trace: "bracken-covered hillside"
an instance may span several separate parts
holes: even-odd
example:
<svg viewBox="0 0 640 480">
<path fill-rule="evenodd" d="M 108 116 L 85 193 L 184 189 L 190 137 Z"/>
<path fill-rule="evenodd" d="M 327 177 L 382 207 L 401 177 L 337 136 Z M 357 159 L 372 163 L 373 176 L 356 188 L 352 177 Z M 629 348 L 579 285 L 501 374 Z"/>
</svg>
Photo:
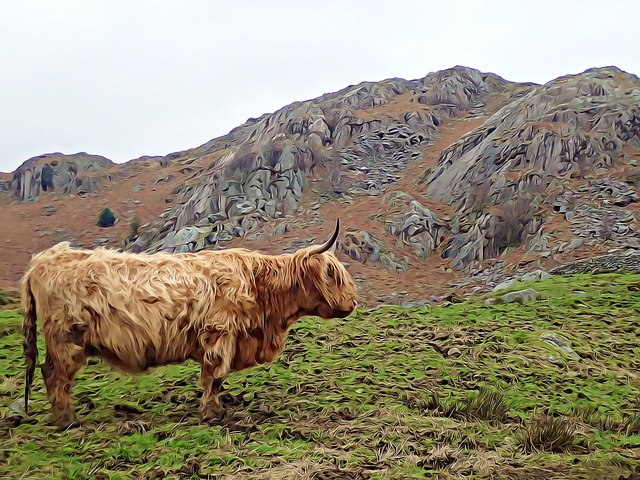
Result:
<svg viewBox="0 0 640 480">
<path fill-rule="evenodd" d="M 437 302 L 455 290 L 462 294 L 484 291 L 511 276 L 614 250 L 638 248 L 636 184 L 640 176 L 640 79 L 612 66 L 558 78 L 544 85 L 513 83 L 498 76 L 457 66 L 416 80 L 393 79 L 359 84 L 312 100 L 297 102 L 256 118 L 199 147 L 161 157 L 144 157 L 119 166 L 95 155 L 46 155 L 29 160 L 13 173 L 0 178 L 2 224 L 14 224 L 0 244 L 0 258 L 6 258 L 0 284 L 15 285 L 31 253 L 66 238 L 87 246 L 102 244 L 139 252 L 181 252 L 241 245 L 277 254 L 327 237 L 339 216 L 344 226 L 339 245 L 340 254 L 361 287 L 362 302 Z M 95 226 L 98 214 L 107 205 L 120 220 L 110 231 Z"/>
</svg>

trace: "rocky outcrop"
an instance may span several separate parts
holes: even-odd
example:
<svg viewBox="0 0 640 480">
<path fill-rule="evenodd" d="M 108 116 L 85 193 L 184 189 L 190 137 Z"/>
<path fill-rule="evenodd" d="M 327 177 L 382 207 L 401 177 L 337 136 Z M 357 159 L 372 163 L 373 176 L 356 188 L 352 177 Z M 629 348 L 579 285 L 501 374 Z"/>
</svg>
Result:
<svg viewBox="0 0 640 480">
<path fill-rule="evenodd" d="M 12 182 L 11 178 L 7 178 L 9 174 L 0 174 L 0 192 L 9 192 L 11 189 Z"/>
<path fill-rule="evenodd" d="M 625 209 L 627 205 L 638 201 L 636 190 L 625 183 L 604 179 L 592 180 L 572 191 L 564 192 L 558 196 L 553 205 L 554 210 L 564 215 L 571 225 L 571 229 L 576 237 L 589 238 L 600 238 L 623 243 L 630 237 L 639 237 L 636 212 Z"/>
<path fill-rule="evenodd" d="M 400 259 L 385 246 L 384 242 L 371 233 L 366 231 L 359 231 L 352 229 L 347 229 L 344 235 L 344 239 L 338 242 L 338 248 L 352 259 L 362 263 L 376 263 L 380 265 L 388 271 L 394 273 L 401 273 L 406 271 L 407 267 L 406 261 Z"/>
<path fill-rule="evenodd" d="M 433 212 L 416 200 L 411 200 L 407 211 L 396 220 L 388 224 L 390 234 L 398 236 L 401 242 L 414 247 L 416 256 L 422 260 L 430 256 L 444 240 L 449 231 L 449 226 Z"/>
<path fill-rule="evenodd" d="M 97 193 L 99 189 L 102 178 L 106 175 L 104 171 L 115 164 L 108 159 L 101 156 L 82 153 L 71 155 L 66 155 L 55 153 L 31 158 L 14 171 L 11 182 L 10 189 L 19 200 L 32 200 L 38 198 L 42 192 L 53 191 L 66 195 L 71 194 L 79 195 Z"/>
<path fill-rule="evenodd" d="M 506 95 L 503 91 L 508 82 L 497 76 L 462 67 L 457 67 L 414 80 L 393 79 L 377 83 L 366 82 L 310 101 L 295 103 L 275 112 L 249 121 L 228 134 L 189 152 L 191 156 L 209 155 L 217 159 L 199 176 L 200 182 L 180 190 L 182 200 L 153 223 L 141 227 L 139 237 L 129 248 L 150 251 L 183 251 L 217 246 L 221 242 L 251 234 L 264 223 L 301 212 L 301 201 L 312 179 L 319 180 L 321 187 L 340 195 L 378 195 L 399 179 L 403 168 L 421 155 L 423 146 L 434 139 L 439 126 L 446 118 L 467 115 L 483 106 L 490 95 L 500 92 L 508 97 L 531 87 L 521 86 Z M 393 107 L 403 102 L 408 105 L 402 115 L 393 114 Z M 188 237 L 189 242 L 176 244 L 176 234 L 181 241 Z"/>
<path fill-rule="evenodd" d="M 640 80 L 615 68 L 591 69 L 581 74 L 562 77 L 537 88 L 499 110 L 479 128 L 459 140 L 443 152 L 435 168 L 426 172 L 423 179 L 426 194 L 453 207 L 456 211 L 451 241 L 444 254 L 453 260 L 455 268 L 463 268 L 474 262 L 500 255 L 507 247 L 531 240 L 539 231 L 551 206 L 566 201 L 564 197 L 576 194 L 577 202 L 592 206 L 604 192 L 613 198 L 606 209 L 582 207 L 567 218 L 583 236 L 604 236 L 635 233 L 636 226 L 628 212 L 623 212 L 616 206 L 635 201 L 635 191 L 626 186 L 608 186 L 602 178 L 624 168 L 628 161 L 627 149 L 640 149 Z M 582 227 L 588 219 L 590 227 Z"/>
</svg>

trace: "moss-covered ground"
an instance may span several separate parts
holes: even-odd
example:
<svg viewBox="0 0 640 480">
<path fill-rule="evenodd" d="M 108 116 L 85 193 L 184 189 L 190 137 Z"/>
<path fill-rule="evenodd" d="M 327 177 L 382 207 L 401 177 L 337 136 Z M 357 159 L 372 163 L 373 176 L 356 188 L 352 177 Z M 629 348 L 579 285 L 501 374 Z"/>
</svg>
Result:
<svg viewBox="0 0 640 480">
<path fill-rule="evenodd" d="M 0 310 L 0 478 L 279 478 L 351 479 L 362 478 L 640 478 L 640 379 L 640 275 L 609 275 L 555 277 L 515 288 L 533 287 L 543 295 L 532 303 L 484 305 L 484 297 L 433 309 L 387 307 L 360 311 L 345 320 L 325 321 L 308 317 L 292 328 L 285 350 L 274 364 L 230 375 L 222 399 L 226 411 L 218 426 L 201 425 L 198 410 L 198 364 L 190 363 L 159 368 L 147 375 L 129 376 L 112 371 L 94 359 L 78 375 L 73 396 L 83 427 L 60 432 L 48 424 L 49 412 L 41 376 L 37 369 L 29 418 L 12 411 L 24 388 L 20 312 Z M 567 355 L 543 340 L 545 331 L 565 336 L 577 356 Z M 40 359 L 45 350 L 40 336 Z"/>
</svg>

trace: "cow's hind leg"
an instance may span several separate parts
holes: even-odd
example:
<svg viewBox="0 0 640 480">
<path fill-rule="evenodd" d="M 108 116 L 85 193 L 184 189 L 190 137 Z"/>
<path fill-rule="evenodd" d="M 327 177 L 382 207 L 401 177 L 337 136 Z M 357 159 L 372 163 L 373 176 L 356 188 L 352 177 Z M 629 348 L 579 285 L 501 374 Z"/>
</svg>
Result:
<svg viewBox="0 0 640 480">
<path fill-rule="evenodd" d="M 41 368 L 49 400 L 52 407 L 52 422 L 59 427 L 64 428 L 79 424 L 71 402 L 71 393 L 74 377 L 78 370 L 83 366 L 85 357 L 83 348 L 77 344 L 66 341 L 62 341 L 56 336 L 46 337 L 46 356 L 45 361 Z"/>
</svg>

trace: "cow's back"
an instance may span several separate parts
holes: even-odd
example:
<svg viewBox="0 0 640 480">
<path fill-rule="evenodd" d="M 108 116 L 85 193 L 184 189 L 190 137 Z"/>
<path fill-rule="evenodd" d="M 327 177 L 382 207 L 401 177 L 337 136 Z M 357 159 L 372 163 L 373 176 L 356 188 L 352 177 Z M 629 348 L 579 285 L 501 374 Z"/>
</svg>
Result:
<svg viewBox="0 0 640 480">
<path fill-rule="evenodd" d="M 88 250 L 70 248 L 68 242 L 63 242 L 34 256 L 25 280 L 30 281 L 38 309 L 38 316 L 44 327 L 45 335 L 52 335 L 73 330 L 78 333 L 89 350 L 104 353 L 112 363 L 125 370 L 140 371 L 150 366 L 184 360 L 193 348 L 193 332 L 210 316 L 215 305 L 216 287 L 209 277 L 206 265 L 199 265 L 197 257 L 186 259 L 168 255 L 137 255 L 104 249 Z"/>
</svg>

